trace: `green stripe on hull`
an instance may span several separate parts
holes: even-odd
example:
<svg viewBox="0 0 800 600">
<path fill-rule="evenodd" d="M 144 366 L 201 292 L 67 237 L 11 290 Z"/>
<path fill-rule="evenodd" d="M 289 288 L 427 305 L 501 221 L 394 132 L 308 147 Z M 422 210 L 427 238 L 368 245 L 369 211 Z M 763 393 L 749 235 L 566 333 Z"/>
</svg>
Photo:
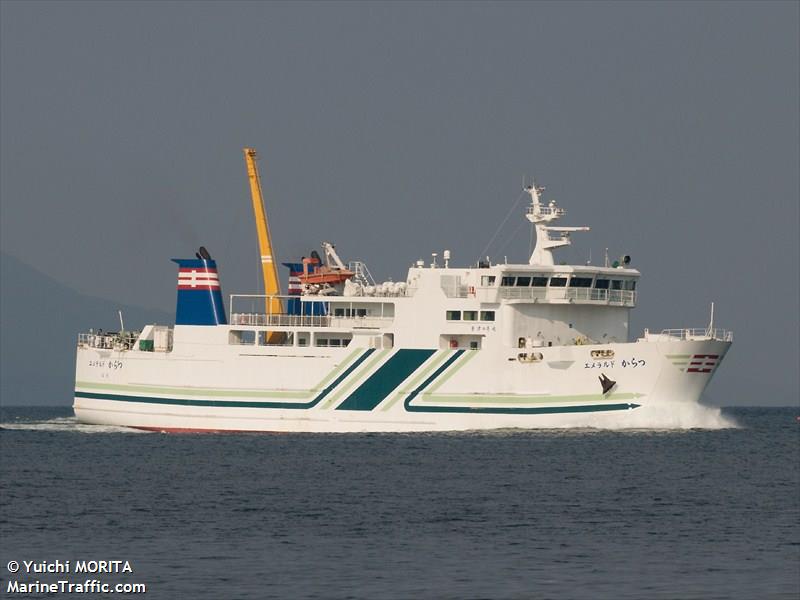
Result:
<svg viewBox="0 0 800 600">
<path fill-rule="evenodd" d="M 450 357 L 426 379 L 409 395 L 404 404 L 405 409 L 409 411 L 409 404 L 420 392 L 422 390 L 433 382 L 457 360 L 459 359 L 464 352 L 464 350 L 458 350 Z M 434 388 L 439 386 L 434 386 Z"/>
<path fill-rule="evenodd" d="M 321 409 L 329 409 L 360 380 L 365 373 L 369 373 L 374 367 L 377 364 L 382 361 L 385 356 L 392 351 L 387 349 L 376 352 L 372 359 L 367 363 L 365 364 L 360 373 L 340 387 L 336 392 L 327 399 L 325 403 L 321 405 Z"/>
<path fill-rule="evenodd" d="M 485 407 L 426 406 L 410 406 L 406 403 L 406 409 L 410 412 L 445 413 L 478 414 L 518 414 L 523 415 L 597 412 L 627 410 L 637 408 L 641 405 L 631 403 L 624 404 L 607 404 L 547 407 L 497 407 L 493 408 Z"/>
<path fill-rule="evenodd" d="M 338 375 L 341 371 L 355 356 L 360 354 L 362 350 L 356 349 L 350 354 L 342 361 L 341 365 L 333 370 L 321 381 L 311 390 L 312 393 L 318 391 L 328 384 L 332 380 Z"/>
<path fill-rule="evenodd" d="M 172 398 L 157 398 L 81 392 L 76 392 L 74 397 L 164 405 L 215 407 L 228 408 L 268 408 L 291 409 L 306 409 L 310 408 L 307 403 L 283 403 L 236 401 L 222 401 Z M 555 407 L 521 408 L 479 408 L 438 406 L 430 407 L 406 407 L 412 412 L 466 413 L 477 414 L 547 414 L 593 412 L 623 410 L 638 408 L 638 404 L 616 404 L 612 405 L 602 405 Z"/>
<path fill-rule="evenodd" d="M 463 360 L 461 361 L 440 379 L 435 382 L 427 392 L 432 393 L 438 389 L 451 378 L 471 360 L 480 353 L 476 350 L 471 350 Z M 465 350 L 458 350 L 455 359 L 448 364 L 451 364 L 456 359 L 464 354 Z"/>
<path fill-rule="evenodd" d="M 365 360 L 376 350 L 370 349 L 365 352 L 338 377 L 309 402 L 293 402 L 249 401 L 225 400 L 204 400 L 181 398 L 160 398 L 144 396 L 120 395 L 75 391 L 75 398 L 101 399 L 152 404 L 193 406 L 214 407 L 259 408 L 296 409 L 309 409 L 314 407 L 353 372 Z"/>
<path fill-rule="evenodd" d="M 523 407 L 488 407 L 411 405 L 411 403 L 425 388 L 431 384 L 455 362 L 465 351 L 460 349 L 452 356 L 410 394 L 403 405 L 407 412 L 423 412 L 477 414 L 550 414 L 626 410 L 639 407 L 637 404 L 604 404 L 575 406 Z M 613 394 L 608 397 L 600 395 L 593 395 L 534 397 L 529 397 L 525 400 L 535 402 L 598 401 L 614 398 L 614 400 L 640 397 L 642 394 Z M 453 396 L 450 401 L 467 402 L 483 401 L 488 402 L 508 401 L 509 396 L 486 396 L 482 397 L 458 396 Z M 471 355 L 455 368 L 445 379 L 447 379 L 478 352 L 474 351 Z M 432 396 L 428 393 L 422 396 L 437 400 L 441 400 L 442 396 Z M 435 390 L 441 385 L 441 381 L 430 389 Z"/>
<path fill-rule="evenodd" d="M 593 402 L 612 401 L 633 400 L 643 396 L 643 394 L 633 393 L 615 393 L 605 396 L 601 394 L 594 394 L 555 396 L 551 395 L 531 396 L 485 395 L 472 394 L 468 395 L 430 395 L 426 392 L 421 395 L 421 401 L 427 403 L 474 403 L 523 404 L 562 403 L 571 402 Z"/>
<path fill-rule="evenodd" d="M 423 364 L 436 351 L 425 349 L 400 349 L 341 404 L 336 409 L 341 410 L 371 411 L 386 398 L 407 378 Z"/>
<path fill-rule="evenodd" d="M 420 349 L 400 349 L 380 367 L 336 409 L 360 411 L 371 411 L 395 393 L 385 410 L 407 394 L 404 406 L 407 412 L 479 414 L 517 414 L 524 415 L 616 411 L 637 408 L 639 404 L 619 402 L 643 397 L 638 393 L 587 394 L 567 396 L 527 395 L 433 394 L 436 390 L 476 355 L 478 351 L 471 351 L 460 361 L 466 350 L 446 351 L 441 353 L 402 390 L 399 385 L 420 368 L 437 351 Z M 316 387 L 334 379 L 311 401 L 299 402 L 181 398 L 75 391 L 75 398 L 84 398 L 166 405 L 237 408 L 288 409 L 311 409 L 327 398 L 324 408 L 333 404 L 366 373 L 382 360 L 387 351 L 376 353 L 375 349 L 369 349 L 348 365 L 357 352 L 349 356 Z M 133 389 L 138 392 L 152 389 L 155 393 L 180 393 L 184 395 L 201 395 L 200 389 L 164 388 L 102 384 L 77 385 L 79 387 L 107 389 Z M 593 403 L 569 406 L 529 406 L 536 404 L 570 402 Z M 463 404 L 516 404 L 519 406 L 441 406 L 454 403 Z M 228 390 L 227 396 L 249 393 L 241 390 Z M 345 382 L 357 369 L 361 369 L 352 382 Z M 275 392 L 256 391 L 256 396 Z M 420 404 L 411 406 L 413 399 L 421 400 Z M 363 366 L 366 360 L 373 354 L 372 360 Z M 203 390 L 206 394 L 215 390 Z"/>
<path fill-rule="evenodd" d="M 420 382 L 424 379 L 448 357 L 448 351 L 444 351 L 435 356 L 426 367 L 419 372 L 414 379 L 410 381 L 408 385 L 405 389 L 397 390 L 395 395 L 387 402 L 383 403 L 381 410 L 388 411 L 405 395 L 416 389 Z"/>
<path fill-rule="evenodd" d="M 116 384 L 76 381 L 75 388 L 133 392 L 129 395 L 158 394 L 176 394 L 194 396 L 268 398 L 308 399 L 325 388 L 328 382 L 335 378 L 346 368 L 353 358 L 363 351 L 355 350 L 346 357 L 319 382 L 312 389 L 304 390 L 286 390 L 211 388 L 176 386 L 156 386 L 129 384 Z"/>
<path fill-rule="evenodd" d="M 89 382 L 77 381 L 76 388 L 122 392 L 132 392 L 136 394 L 178 394 L 188 396 L 240 397 L 257 398 L 284 398 L 301 400 L 308 398 L 313 394 L 314 390 L 300 390 L 296 391 L 282 390 L 229 390 L 181 387 L 177 386 L 173 387 L 136 385 L 99 384 Z"/>
</svg>

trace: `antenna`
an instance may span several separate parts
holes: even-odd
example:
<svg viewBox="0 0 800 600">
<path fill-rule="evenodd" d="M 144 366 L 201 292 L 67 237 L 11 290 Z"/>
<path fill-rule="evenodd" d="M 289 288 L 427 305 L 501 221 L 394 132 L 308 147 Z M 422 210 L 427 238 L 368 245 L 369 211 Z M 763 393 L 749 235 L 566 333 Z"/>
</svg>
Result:
<svg viewBox="0 0 800 600">
<path fill-rule="evenodd" d="M 124 332 L 124 328 L 123 315 L 121 310 L 118 310 L 119 319 L 120 323 L 120 332 Z"/>
<path fill-rule="evenodd" d="M 706 334 L 709 338 L 713 336 L 714 328 L 714 303 L 712 300 L 710 308 L 710 319 L 708 327 Z"/>
</svg>

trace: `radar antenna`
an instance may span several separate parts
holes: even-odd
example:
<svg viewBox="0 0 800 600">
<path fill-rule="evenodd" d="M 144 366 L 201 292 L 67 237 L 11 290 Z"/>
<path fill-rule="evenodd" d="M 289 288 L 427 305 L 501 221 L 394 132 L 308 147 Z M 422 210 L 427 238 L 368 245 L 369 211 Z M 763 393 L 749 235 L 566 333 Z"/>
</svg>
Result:
<svg viewBox="0 0 800 600">
<path fill-rule="evenodd" d="M 536 244 L 528 264 L 537 265 L 554 265 L 552 250 L 556 248 L 571 245 L 570 233 L 578 231 L 589 231 L 590 227 L 558 227 L 547 225 L 565 215 L 566 211 L 561 208 L 557 207 L 555 200 L 550 200 L 547 205 L 542 205 L 542 194 L 546 188 L 542 186 L 536 186 L 535 179 L 531 185 L 523 188 L 531 197 L 531 203 L 526 212 L 526 217 L 533 224 L 536 234 Z"/>
</svg>

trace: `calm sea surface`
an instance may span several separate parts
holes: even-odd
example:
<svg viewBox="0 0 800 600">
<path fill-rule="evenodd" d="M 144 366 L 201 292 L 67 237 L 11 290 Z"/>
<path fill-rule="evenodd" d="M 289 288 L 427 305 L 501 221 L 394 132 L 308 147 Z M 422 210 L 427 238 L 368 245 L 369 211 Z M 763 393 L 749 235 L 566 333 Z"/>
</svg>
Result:
<svg viewBox="0 0 800 600">
<path fill-rule="evenodd" d="M 138 582 L 147 584 L 146 598 L 751 598 L 800 598 L 800 409 L 731 409 L 724 412 L 739 423 L 739 428 L 677 431 L 545 431 L 480 434 L 346 435 L 165 435 L 77 425 L 69 409 L 5 408 L 0 415 L 0 501 L 0 597 L 63 597 L 49 594 L 6 594 L 9 582 L 99 579 L 109 583 Z M 8 572 L 8 561 L 102 560 L 129 560 L 134 573 L 50 575 Z"/>
</svg>

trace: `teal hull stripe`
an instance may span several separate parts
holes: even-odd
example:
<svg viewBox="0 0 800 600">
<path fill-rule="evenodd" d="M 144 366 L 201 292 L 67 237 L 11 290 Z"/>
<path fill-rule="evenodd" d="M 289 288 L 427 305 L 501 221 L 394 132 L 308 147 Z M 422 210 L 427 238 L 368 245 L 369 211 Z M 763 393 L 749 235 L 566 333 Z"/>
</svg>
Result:
<svg viewBox="0 0 800 600">
<path fill-rule="evenodd" d="M 494 408 L 482 407 L 428 406 L 409 406 L 407 401 L 405 407 L 408 412 L 445 413 L 482 414 L 518 414 L 522 415 L 541 414 L 578 413 L 612 411 L 627 410 L 637 408 L 641 405 L 632 403 L 626 404 L 590 405 L 568 406 L 507 408 L 501 407 Z"/>
<path fill-rule="evenodd" d="M 298 403 L 267 401 L 241 401 L 205 400 L 178 398 L 166 398 L 83 392 L 76 391 L 74 395 L 78 398 L 99 399 L 152 404 L 234 408 L 267 408 L 290 409 L 308 409 L 313 407 L 323 400 L 326 396 L 342 382 L 373 353 L 376 349 L 369 349 L 355 361 L 346 370 L 310 402 Z"/>
<path fill-rule="evenodd" d="M 371 411 L 394 391 L 400 384 L 423 364 L 436 351 L 425 349 L 400 349 L 369 378 L 362 384 L 343 402 L 338 406 L 336 410 L 348 410 Z"/>
<path fill-rule="evenodd" d="M 406 410 L 415 410 L 412 408 L 408 408 L 410 403 L 422 390 L 428 386 L 453 364 L 466 350 L 458 350 L 449 358 L 424 381 L 415 389 L 411 393 L 405 401 L 405 406 Z"/>
<path fill-rule="evenodd" d="M 411 402 L 429 385 L 445 371 L 463 354 L 464 350 L 459 350 L 414 390 L 409 395 L 404 404 L 405 410 L 411 412 L 465 413 L 474 414 L 548 414 L 594 412 L 606 411 L 625 410 L 636 408 L 641 405 L 635 404 L 626 404 L 589 405 L 550 407 L 499 407 L 495 408 L 481 407 L 433 406 L 411 406 Z"/>
<path fill-rule="evenodd" d="M 222 401 L 170 398 L 161 398 L 80 392 L 75 392 L 75 397 L 115 401 L 119 401 L 166 405 L 197 406 L 234 408 L 266 408 L 289 409 L 305 409 L 310 408 L 309 403 L 252 402 L 244 401 Z M 522 408 L 498 408 L 438 406 L 428 407 L 406 405 L 406 410 L 411 412 L 467 413 L 472 414 L 548 414 L 594 412 L 624 410 L 637 408 L 641 405 L 632 404 L 594 405 L 554 407 Z"/>
</svg>

